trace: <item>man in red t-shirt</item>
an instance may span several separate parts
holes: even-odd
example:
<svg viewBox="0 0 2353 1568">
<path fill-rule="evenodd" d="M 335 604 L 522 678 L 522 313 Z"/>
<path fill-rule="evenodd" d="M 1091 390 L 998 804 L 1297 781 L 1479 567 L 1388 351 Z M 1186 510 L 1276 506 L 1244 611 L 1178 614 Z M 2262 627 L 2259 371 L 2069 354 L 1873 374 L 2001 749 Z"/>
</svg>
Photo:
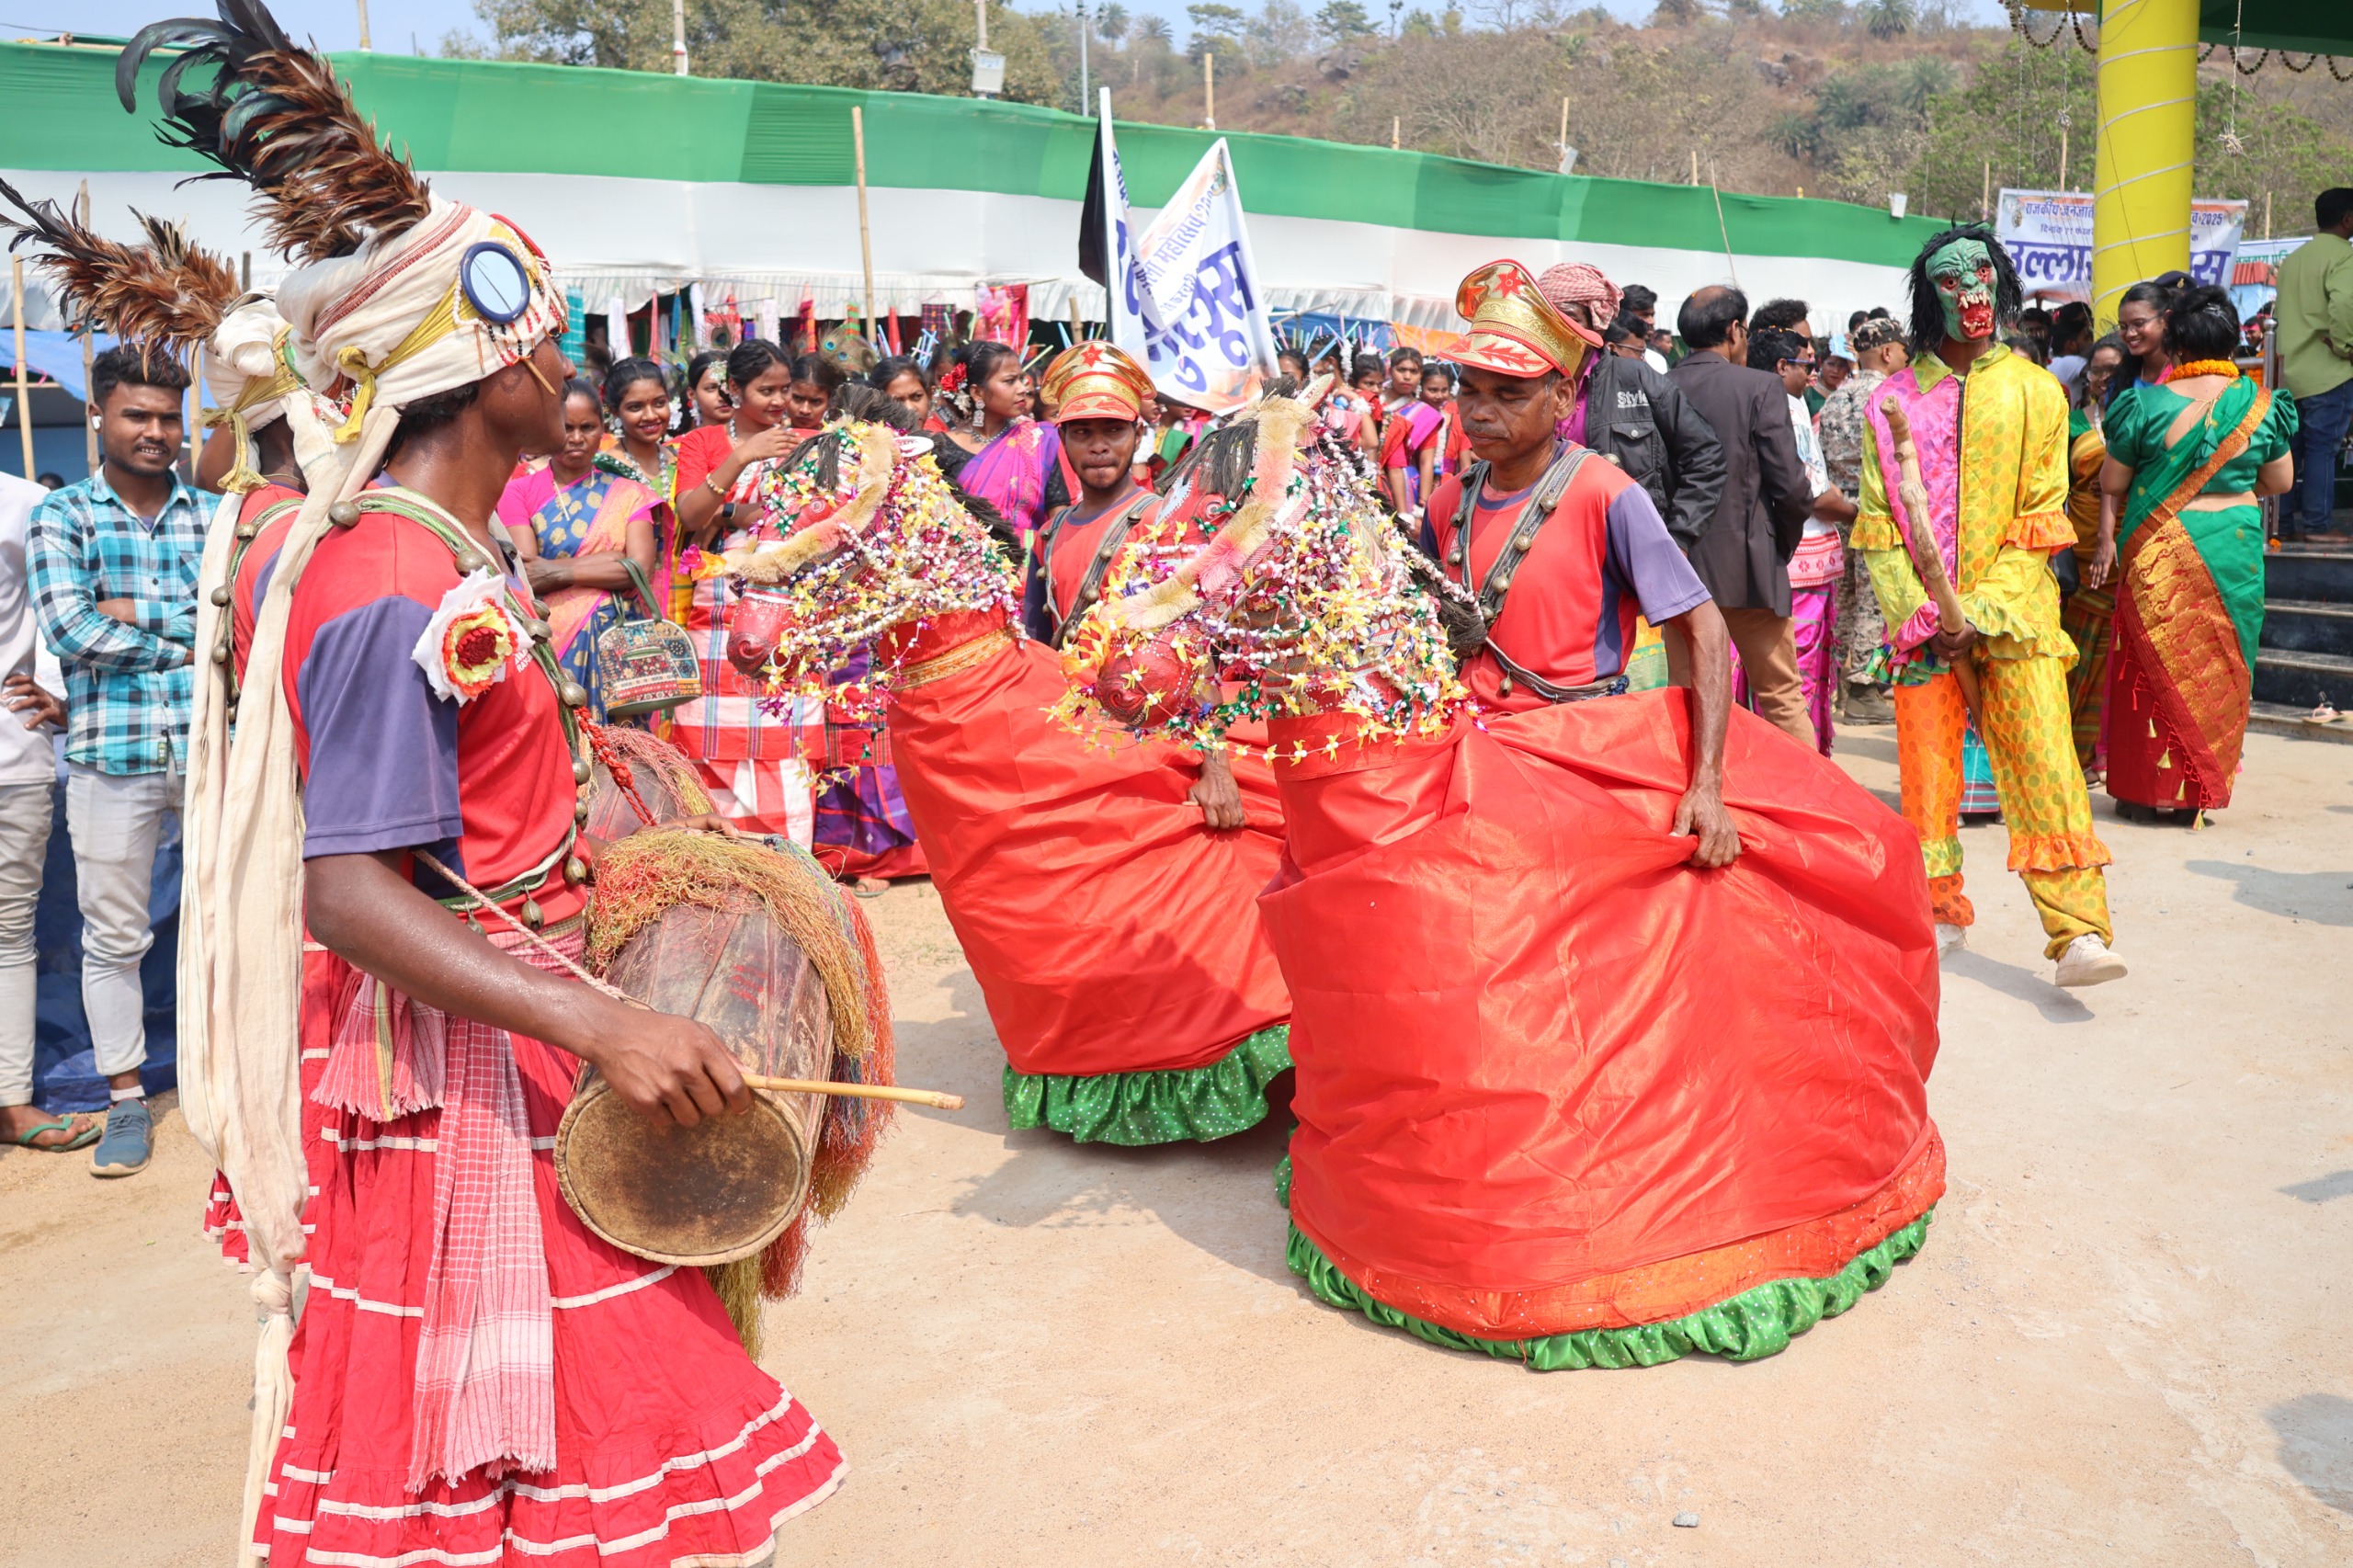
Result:
<svg viewBox="0 0 2353 1568">
<path fill-rule="evenodd" d="M 1576 373 L 1598 339 L 1545 301 L 1527 268 L 1505 260 L 1481 268 L 1463 280 L 1456 305 L 1472 327 L 1447 358 L 1463 368 L 1457 405 L 1474 461 L 1461 474 L 1445 477 L 1431 498 L 1422 540 L 1450 580 L 1479 596 L 1487 640 L 1463 661 L 1461 676 L 1483 707 L 1510 712 L 1620 692 L 1637 611 L 1689 648 L 1693 671 L 1693 773 L 1673 831 L 1700 835 L 1698 865 L 1726 865 L 1738 854 L 1738 840 L 1722 801 L 1722 762 L 1729 704 L 1728 638 L 1721 614 L 1671 537 L 1646 492 L 1617 468 L 1555 433 L 1573 407 Z"/>
</svg>

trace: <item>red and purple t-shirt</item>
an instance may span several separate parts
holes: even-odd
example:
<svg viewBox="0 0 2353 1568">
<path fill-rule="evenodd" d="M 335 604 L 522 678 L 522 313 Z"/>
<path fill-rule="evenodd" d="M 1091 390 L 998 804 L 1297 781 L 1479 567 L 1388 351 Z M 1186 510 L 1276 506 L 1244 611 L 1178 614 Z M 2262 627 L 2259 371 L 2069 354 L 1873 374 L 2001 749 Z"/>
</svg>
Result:
<svg viewBox="0 0 2353 1568">
<path fill-rule="evenodd" d="M 577 794 L 555 688 L 527 654 L 518 652 L 504 678 L 464 704 L 436 695 L 413 652 L 427 622 L 460 579 L 450 550 L 423 526 L 394 515 L 370 511 L 352 528 L 333 528 L 321 539 L 293 593 L 282 678 L 294 720 L 298 766 L 304 780 L 305 857 L 424 849 L 480 888 L 490 889 L 537 869 L 558 848 L 574 820 Z M 557 870 L 533 895 L 550 922 L 574 913 L 583 902 Z M 241 574 L 239 600 L 256 604 L 275 566 L 280 534 L 264 562 L 256 548 L 250 600 Z M 433 872 L 413 866 L 413 880 L 436 897 L 456 893 Z"/>
<path fill-rule="evenodd" d="M 1519 665 L 1556 686 L 1576 687 L 1613 678 L 1621 673 L 1633 642 L 1637 609 L 1654 625 L 1688 612 L 1711 597 L 1667 531 L 1647 493 L 1615 466 L 1597 458 L 1582 463 L 1559 505 L 1519 565 L 1490 637 Z M 1533 485 L 1505 496 L 1483 490 L 1471 518 L 1466 567 L 1449 567 L 1449 574 L 1476 588 L 1511 536 Z M 1513 712 L 1541 707 L 1545 700 L 1518 685 L 1506 696 L 1501 689 L 1503 669 L 1484 649 L 1463 665 L 1461 676 L 1483 705 Z M 1429 538 L 1441 562 L 1452 546 L 1461 481 L 1449 475 L 1439 483 L 1427 514 Z"/>
</svg>

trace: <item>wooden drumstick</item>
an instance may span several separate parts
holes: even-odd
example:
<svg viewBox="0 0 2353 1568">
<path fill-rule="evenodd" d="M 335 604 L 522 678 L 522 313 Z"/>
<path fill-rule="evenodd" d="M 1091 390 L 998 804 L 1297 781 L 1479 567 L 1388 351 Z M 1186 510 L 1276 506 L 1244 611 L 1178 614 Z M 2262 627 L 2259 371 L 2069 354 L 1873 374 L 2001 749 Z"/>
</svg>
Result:
<svg viewBox="0 0 2353 1568">
<path fill-rule="evenodd" d="M 774 1092 L 816 1094 L 918 1104 L 949 1110 L 961 1110 L 966 1103 L 963 1096 L 950 1093 L 888 1085 L 783 1078 L 745 1074 L 742 1080 L 752 1088 Z"/>
<path fill-rule="evenodd" d="M 1918 577 L 1938 607 L 1940 631 L 1947 636 L 1958 635 L 1969 623 L 1935 540 L 1929 499 L 1907 416 L 1897 400 L 1890 395 L 1880 405 L 1893 441 L 1899 472 L 1898 494 L 1906 514 L 1905 543 Z M 1979 675 L 1965 654 L 1949 665 L 1972 722 L 1979 720 L 1981 704 Z"/>
</svg>

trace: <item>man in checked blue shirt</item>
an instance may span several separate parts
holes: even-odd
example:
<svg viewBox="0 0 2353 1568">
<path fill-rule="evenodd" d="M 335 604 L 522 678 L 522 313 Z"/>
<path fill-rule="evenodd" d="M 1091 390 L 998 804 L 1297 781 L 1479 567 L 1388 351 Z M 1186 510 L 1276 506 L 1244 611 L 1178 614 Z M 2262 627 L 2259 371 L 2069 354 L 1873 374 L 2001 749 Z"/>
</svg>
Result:
<svg viewBox="0 0 2353 1568">
<path fill-rule="evenodd" d="M 191 694 L 197 581 L 209 511 L 174 470 L 184 438 L 182 399 L 188 377 L 170 354 L 123 345 L 98 356 L 92 369 L 90 413 L 105 460 L 97 475 L 55 493 L 34 511 L 28 546 L 32 597 L 43 636 L 64 667 L 68 685 L 67 814 L 84 926 L 83 993 L 97 1071 L 108 1078 L 113 1103 L 92 1166 L 99 1176 L 129 1176 L 145 1167 L 152 1149 L 152 1124 L 138 1072 L 145 1057 L 141 964 L 153 942 L 149 901 L 154 857 L 165 821 L 179 816 Z"/>
</svg>

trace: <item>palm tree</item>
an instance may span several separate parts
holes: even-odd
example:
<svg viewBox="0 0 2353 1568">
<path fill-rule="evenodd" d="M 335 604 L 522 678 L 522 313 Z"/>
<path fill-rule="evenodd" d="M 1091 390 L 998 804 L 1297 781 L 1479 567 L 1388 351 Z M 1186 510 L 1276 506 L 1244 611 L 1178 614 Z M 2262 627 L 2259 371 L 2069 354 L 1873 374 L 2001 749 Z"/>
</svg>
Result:
<svg viewBox="0 0 2353 1568">
<path fill-rule="evenodd" d="M 1916 8 L 1913 0 L 1868 0 L 1861 8 L 1867 30 L 1872 37 L 1884 40 L 1897 37 L 1910 31 L 1916 19 Z"/>
</svg>

